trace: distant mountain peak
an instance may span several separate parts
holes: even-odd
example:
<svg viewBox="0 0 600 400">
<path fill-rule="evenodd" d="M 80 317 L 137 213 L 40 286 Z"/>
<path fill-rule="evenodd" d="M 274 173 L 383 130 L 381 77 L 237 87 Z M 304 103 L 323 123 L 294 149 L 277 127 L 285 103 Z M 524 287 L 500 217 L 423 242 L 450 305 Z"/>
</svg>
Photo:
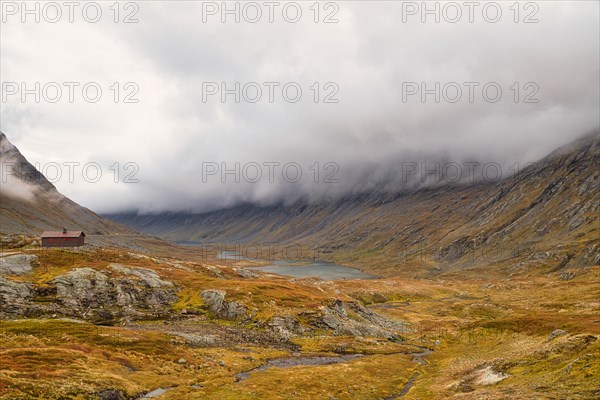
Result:
<svg viewBox="0 0 600 400">
<path fill-rule="evenodd" d="M 18 186 L 28 185 L 30 189 L 39 192 L 54 192 L 58 193 L 54 185 L 24 157 L 16 146 L 9 141 L 5 134 L 0 132 L 0 161 L 2 164 L 2 183 L 6 191 L 10 192 Z"/>
<path fill-rule="evenodd" d="M 23 156 L 17 147 L 10 142 L 4 133 L 0 131 L 0 161 L 2 173 L 0 191 L 0 232 L 6 234 L 30 234 L 39 235 L 42 231 L 58 229 L 63 226 L 68 226 L 93 233 L 124 232 L 130 232 L 126 228 L 99 216 L 88 209 L 81 206 L 59 193 L 55 186 Z"/>
</svg>

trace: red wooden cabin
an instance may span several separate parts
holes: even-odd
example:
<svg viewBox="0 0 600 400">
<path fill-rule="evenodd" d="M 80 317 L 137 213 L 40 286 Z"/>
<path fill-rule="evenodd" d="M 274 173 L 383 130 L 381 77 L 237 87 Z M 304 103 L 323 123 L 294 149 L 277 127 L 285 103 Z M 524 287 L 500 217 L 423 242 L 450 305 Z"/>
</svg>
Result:
<svg viewBox="0 0 600 400">
<path fill-rule="evenodd" d="M 41 243 L 42 247 L 72 247 L 81 246 L 85 244 L 85 233 L 82 231 L 68 231 L 65 227 L 62 231 L 46 231 L 42 233 L 41 238 Z"/>
</svg>

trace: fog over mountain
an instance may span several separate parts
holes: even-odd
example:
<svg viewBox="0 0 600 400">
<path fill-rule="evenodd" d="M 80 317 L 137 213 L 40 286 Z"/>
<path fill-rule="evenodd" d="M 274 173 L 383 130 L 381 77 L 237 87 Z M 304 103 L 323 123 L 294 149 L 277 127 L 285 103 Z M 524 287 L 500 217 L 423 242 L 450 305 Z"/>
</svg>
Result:
<svg viewBox="0 0 600 400">
<path fill-rule="evenodd" d="M 73 24 L 64 18 L 56 23 L 22 23 L 18 16 L 7 16 L 2 28 L 2 95 L 1 130 L 67 197 L 98 212 L 207 211 L 246 202 L 264 205 L 298 200 L 317 201 L 369 190 L 400 190 L 441 180 L 431 173 L 422 177 L 424 160 L 428 169 L 443 170 L 458 181 L 496 177 L 500 167 L 504 176 L 560 146 L 597 129 L 600 104 L 598 2 L 536 2 L 538 9 L 521 9 L 517 17 L 509 2 L 501 2 L 501 19 L 495 23 L 488 22 L 478 7 L 470 24 L 466 7 L 460 20 L 452 24 L 444 13 L 437 24 L 432 16 L 415 14 L 402 3 L 357 1 L 336 3 L 340 10 L 321 9 L 317 24 L 309 3 L 301 3 L 302 17 L 298 23 L 288 23 L 276 9 L 273 23 L 268 22 L 267 9 L 261 2 L 263 17 L 256 23 L 208 12 L 203 2 L 140 2 L 135 24 L 114 23 L 107 2 L 102 20 L 95 24 L 77 18 Z M 22 81 L 31 89 L 38 83 L 58 82 L 64 92 L 56 104 L 45 100 L 55 94 L 51 90 L 37 102 L 33 95 L 9 94 Z M 81 86 L 94 81 L 102 88 L 102 98 L 93 104 L 82 97 Z M 229 90 L 253 82 L 237 103 L 234 95 L 210 94 L 224 82 Z M 289 82 L 303 90 L 298 102 L 286 101 L 281 88 Z M 433 93 L 421 98 L 421 83 L 431 90 L 440 82 L 439 103 Z M 70 103 L 64 82 L 80 82 Z M 120 92 L 116 104 L 111 86 L 117 81 Z M 222 175 L 223 169 L 234 170 L 239 162 L 239 174 Z M 338 23 L 321 22 L 332 11 Z M 254 103 L 256 85 L 262 90 L 262 98 Z M 273 102 L 269 101 L 269 86 L 264 82 L 273 82 Z M 82 172 L 85 163 L 94 163 L 83 179 Z M 502 91 L 501 99 L 491 101 L 498 86 Z M 138 103 L 123 103 L 127 94 Z M 51 180 L 58 164 L 61 176 Z M 457 86 L 463 95 L 455 102 Z M 318 102 L 313 101 L 318 82 Z M 73 177 L 65 163 L 73 165 Z"/>
</svg>

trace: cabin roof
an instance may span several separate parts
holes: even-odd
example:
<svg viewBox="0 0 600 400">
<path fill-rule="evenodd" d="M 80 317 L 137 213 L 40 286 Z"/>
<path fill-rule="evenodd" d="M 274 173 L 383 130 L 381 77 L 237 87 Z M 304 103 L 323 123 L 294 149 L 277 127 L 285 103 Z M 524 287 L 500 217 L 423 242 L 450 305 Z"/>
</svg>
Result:
<svg viewBox="0 0 600 400">
<path fill-rule="evenodd" d="M 65 233 L 62 231 L 46 231 L 42 233 L 41 237 L 44 238 L 76 238 L 81 236 L 81 235 L 85 236 L 84 232 L 82 231 L 68 231 Z"/>
</svg>

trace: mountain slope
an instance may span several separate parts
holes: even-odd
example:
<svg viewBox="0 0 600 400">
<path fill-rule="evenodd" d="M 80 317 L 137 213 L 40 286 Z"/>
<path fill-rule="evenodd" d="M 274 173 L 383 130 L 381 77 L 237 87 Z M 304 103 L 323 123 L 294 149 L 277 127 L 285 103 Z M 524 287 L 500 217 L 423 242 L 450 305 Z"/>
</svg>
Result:
<svg viewBox="0 0 600 400">
<path fill-rule="evenodd" d="M 329 204 L 262 207 L 248 205 L 202 214 L 179 214 L 167 213 L 155 215 L 120 214 L 107 217 L 145 232 L 174 240 L 206 242 L 292 242 L 319 248 L 321 258 L 358 266 L 385 274 L 393 274 L 402 271 L 416 274 L 492 265 L 509 265 L 514 268 L 536 265 L 550 270 L 573 266 L 586 266 L 600 263 L 599 224 L 600 177 L 597 166 L 600 160 L 600 148 L 597 132 L 561 148 L 516 174 L 499 182 L 481 182 L 468 185 L 449 185 L 406 193 L 373 193 L 354 196 Z"/>
<path fill-rule="evenodd" d="M 79 205 L 58 192 L 54 185 L 47 180 L 19 151 L 7 138 L 4 133 L 0 133 L 0 161 L 2 168 L 2 178 L 0 192 L 0 232 L 7 234 L 28 234 L 37 235 L 46 230 L 55 230 L 65 227 L 82 230 L 89 234 L 132 233 L 131 229 L 101 217 L 90 210 Z"/>
</svg>

